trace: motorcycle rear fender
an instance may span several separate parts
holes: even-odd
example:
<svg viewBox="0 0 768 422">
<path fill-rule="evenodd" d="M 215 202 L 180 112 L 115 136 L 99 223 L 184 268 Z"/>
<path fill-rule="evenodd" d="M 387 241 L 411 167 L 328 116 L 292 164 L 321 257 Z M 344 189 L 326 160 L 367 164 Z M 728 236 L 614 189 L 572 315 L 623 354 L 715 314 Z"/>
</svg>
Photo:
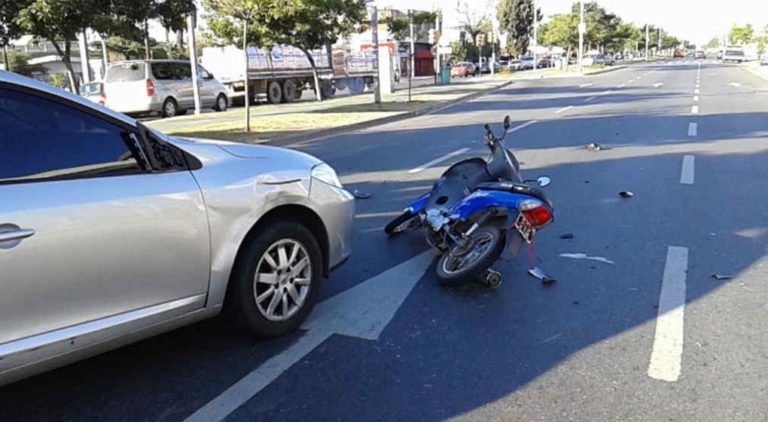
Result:
<svg viewBox="0 0 768 422">
<path fill-rule="evenodd" d="M 469 195 L 461 202 L 452 209 L 452 216 L 464 221 L 474 214 L 479 212 L 488 210 L 492 208 L 512 210 L 517 210 L 519 202 L 526 199 L 535 199 L 534 197 L 527 195 L 495 190 L 478 190 Z"/>
<path fill-rule="evenodd" d="M 404 211 L 409 212 L 413 214 L 418 214 L 425 210 L 426 206 L 428 205 L 430 193 L 426 193 L 420 197 L 406 208 Z"/>
</svg>

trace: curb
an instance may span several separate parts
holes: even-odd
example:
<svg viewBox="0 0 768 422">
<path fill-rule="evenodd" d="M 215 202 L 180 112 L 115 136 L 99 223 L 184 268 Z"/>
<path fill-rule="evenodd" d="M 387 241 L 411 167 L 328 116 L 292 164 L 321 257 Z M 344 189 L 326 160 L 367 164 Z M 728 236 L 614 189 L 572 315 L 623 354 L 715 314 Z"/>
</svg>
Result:
<svg viewBox="0 0 768 422">
<path fill-rule="evenodd" d="M 428 114 L 453 105 L 480 97 L 496 90 L 504 88 L 514 83 L 514 80 L 510 80 L 493 87 L 487 88 L 455 99 L 437 103 L 423 108 L 394 115 L 351 124 L 338 127 L 320 129 L 270 140 L 259 143 L 264 145 L 281 146 L 286 146 L 298 142 L 305 142 L 343 134 L 376 126 L 416 117 L 421 115 Z"/>
<path fill-rule="evenodd" d="M 768 72 L 763 72 L 759 71 L 760 67 L 742 66 L 741 67 L 741 68 L 754 75 L 764 80 L 768 81 Z"/>
<path fill-rule="evenodd" d="M 583 76 L 589 76 L 602 74 L 611 72 L 616 71 L 627 68 L 627 65 L 616 65 L 618 66 L 613 66 L 593 72 L 583 74 Z"/>
</svg>

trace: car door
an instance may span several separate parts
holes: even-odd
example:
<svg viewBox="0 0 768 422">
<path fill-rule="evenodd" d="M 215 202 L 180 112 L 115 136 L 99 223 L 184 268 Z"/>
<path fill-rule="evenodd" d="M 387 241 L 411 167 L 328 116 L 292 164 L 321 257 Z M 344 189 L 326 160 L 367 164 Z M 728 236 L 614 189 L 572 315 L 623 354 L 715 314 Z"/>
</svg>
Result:
<svg viewBox="0 0 768 422">
<path fill-rule="evenodd" d="M 173 71 L 176 76 L 176 84 L 179 95 L 179 104 L 182 109 L 193 109 L 194 107 L 193 87 L 191 67 L 188 63 L 180 62 L 172 62 L 168 65 L 173 69 Z"/>
<path fill-rule="evenodd" d="M 0 351 L 15 350 L 8 345 L 19 343 L 41 345 L 30 340 L 44 337 L 52 342 L 69 335 L 74 346 L 76 336 L 107 329 L 116 321 L 129 322 L 130 315 L 148 309 L 180 314 L 203 306 L 209 278 L 210 259 L 207 217 L 199 187 L 178 151 L 154 139 L 155 159 L 147 160 L 134 127 L 83 105 L 55 96 L 0 82 L 0 322 Z"/>
</svg>

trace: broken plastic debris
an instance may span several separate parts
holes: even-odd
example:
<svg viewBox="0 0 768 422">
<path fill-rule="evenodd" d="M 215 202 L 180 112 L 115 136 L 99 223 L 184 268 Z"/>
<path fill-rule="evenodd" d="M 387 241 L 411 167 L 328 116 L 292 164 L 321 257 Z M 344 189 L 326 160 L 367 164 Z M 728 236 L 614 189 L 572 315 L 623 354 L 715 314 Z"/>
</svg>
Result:
<svg viewBox="0 0 768 422">
<path fill-rule="evenodd" d="M 610 264 L 615 264 L 615 262 L 604 257 L 596 256 L 589 256 L 583 253 L 561 253 L 559 256 L 564 258 L 579 259 L 596 261 L 605 263 Z"/>
<path fill-rule="evenodd" d="M 356 198 L 361 199 L 367 199 L 371 197 L 371 195 L 370 193 L 362 192 L 356 189 L 353 192 L 353 194 Z"/>
<path fill-rule="evenodd" d="M 586 149 L 590 151 L 600 151 L 603 149 L 601 145 L 597 143 L 593 142 L 586 144 Z"/>
<path fill-rule="evenodd" d="M 733 277 L 732 275 L 722 274 L 712 274 L 712 278 L 716 279 L 717 280 L 725 280 L 732 279 Z"/>
<path fill-rule="evenodd" d="M 530 275 L 542 281 L 543 283 L 548 284 L 555 282 L 556 280 L 545 273 L 544 272 L 541 268 L 537 267 L 532 268 L 527 271 Z"/>
<path fill-rule="evenodd" d="M 634 195 L 632 192 L 628 191 L 622 191 L 618 194 L 623 198 L 630 198 L 634 196 Z"/>
<path fill-rule="evenodd" d="M 567 233 L 560 235 L 560 239 L 568 240 L 570 239 L 574 239 L 574 235 L 571 233 Z"/>
</svg>

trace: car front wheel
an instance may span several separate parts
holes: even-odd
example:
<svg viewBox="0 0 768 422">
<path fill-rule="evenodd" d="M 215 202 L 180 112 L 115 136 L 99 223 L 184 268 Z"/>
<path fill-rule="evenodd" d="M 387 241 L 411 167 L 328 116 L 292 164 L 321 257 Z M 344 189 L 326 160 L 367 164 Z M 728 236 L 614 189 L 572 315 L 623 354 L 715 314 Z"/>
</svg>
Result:
<svg viewBox="0 0 768 422">
<path fill-rule="evenodd" d="M 286 334 L 298 328 L 308 316 L 314 306 L 318 285 L 322 272 L 322 254 L 317 241 L 309 229 L 298 223 L 282 221 L 271 224 L 260 233 L 247 239 L 243 249 L 238 257 L 229 285 L 226 304 L 227 312 L 234 321 L 259 337 L 274 337 Z"/>
</svg>

